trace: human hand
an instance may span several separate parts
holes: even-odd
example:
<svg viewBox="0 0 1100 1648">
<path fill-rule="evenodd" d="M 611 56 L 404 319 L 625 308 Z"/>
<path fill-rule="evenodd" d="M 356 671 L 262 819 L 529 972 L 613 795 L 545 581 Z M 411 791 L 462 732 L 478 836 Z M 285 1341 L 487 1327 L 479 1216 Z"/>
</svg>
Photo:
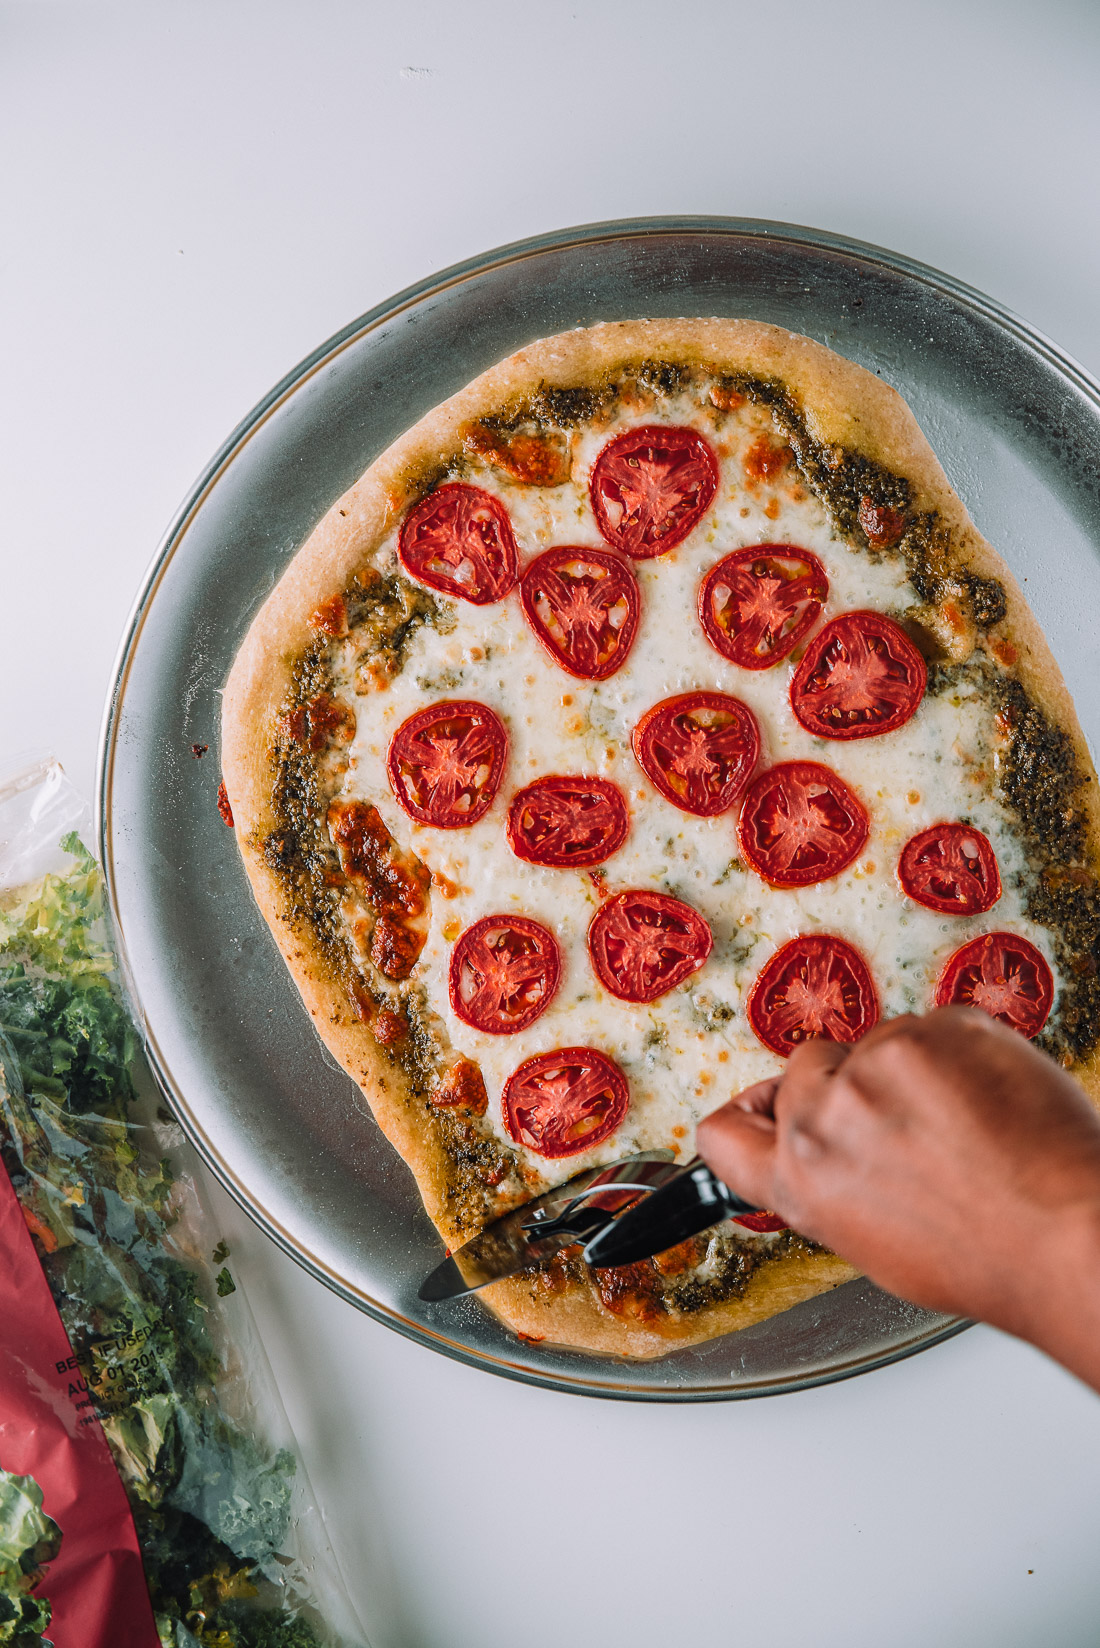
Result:
<svg viewBox="0 0 1100 1648">
<path fill-rule="evenodd" d="M 796 1049 L 779 1078 L 749 1088 L 698 1126 L 696 1147 L 707 1162 L 737 1193 L 781 1214 L 795 1229 L 837 1251 L 889 1291 L 927 1307 L 983 1319 L 1034 1341 L 1082 1372 L 1081 1355 L 1066 1343 L 1089 1337 L 1088 1320 L 1096 1325 L 1088 1379 L 1100 1376 L 1100 1304 L 1087 1308 L 1079 1295 L 1100 1261 L 1100 1121 L 1073 1079 L 1016 1033 L 975 1010 L 952 1007 L 884 1022 L 853 1047 L 813 1040 Z"/>
</svg>

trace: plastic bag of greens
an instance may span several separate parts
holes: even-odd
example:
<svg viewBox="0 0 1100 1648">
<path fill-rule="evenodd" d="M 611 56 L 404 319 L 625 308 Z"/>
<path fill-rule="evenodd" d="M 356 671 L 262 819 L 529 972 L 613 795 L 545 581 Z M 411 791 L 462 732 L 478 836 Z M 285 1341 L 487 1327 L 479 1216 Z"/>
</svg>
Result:
<svg viewBox="0 0 1100 1648">
<path fill-rule="evenodd" d="M 49 1602 L 32 1594 L 44 1576 L 44 1567 L 58 1555 L 61 1541 L 60 1528 L 44 1511 L 42 1490 L 32 1477 L 15 1475 L 0 1469 L 0 1643 L 40 1642 L 42 1632 L 49 1623 L 51 1611 Z"/>
<path fill-rule="evenodd" d="M 0 787 L 0 1648 L 159 1648 L 309 1648 L 364 1640 L 324 1538 L 322 1522 L 287 1441 L 286 1423 L 251 1317 L 189 1168 L 189 1153 L 152 1080 L 119 971 L 98 867 L 85 846 L 87 813 L 55 763 L 45 758 Z"/>
</svg>

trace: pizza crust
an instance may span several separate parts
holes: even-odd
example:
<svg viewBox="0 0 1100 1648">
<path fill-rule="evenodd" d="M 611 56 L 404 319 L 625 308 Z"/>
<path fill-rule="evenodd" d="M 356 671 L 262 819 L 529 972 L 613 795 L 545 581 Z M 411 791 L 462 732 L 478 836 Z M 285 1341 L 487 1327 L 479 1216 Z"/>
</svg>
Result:
<svg viewBox="0 0 1100 1648">
<path fill-rule="evenodd" d="M 272 808 L 270 748 L 274 724 L 292 689 L 295 662 L 318 635 L 309 618 L 368 562 L 424 483 L 462 453 L 464 427 L 481 419 L 507 416 L 541 389 L 597 386 L 650 360 L 694 366 L 713 373 L 781 379 L 799 404 L 809 430 L 823 444 L 855 451 L 910 481 L 914 510 L 937 511 L 952 540 L 953 553 L 979 575 L 1001 581 L 1008 605 L 1003 627 L 1020 654 L 1016 670 L 1028 693 L 1072 741 L 1086 785 L 1091 853 L 1100 839 L 1100 803 L 1092 761 L 1061 673 L 1017 583 L 997 552 L 978 534 L 909 409 L 899 395 L 879 378 L 807 338 L 764 323 L 713 319 L 621 322 L 600 325 L 535 342 L 486 372 L 403 434 L 327 512 L 253 620 L 225 687 L 222 722 L 222 765 L 239 847 L 254 895 L 323 1041 L 366 1095 L 378 1123 L 414 1173 L 430 1217 L 452 1245 L 472 1234 L 454 1222 L 445 1195 L 447 1160 L 440 1133 L 430 1125 L 429 1109 L 357 1016 L 307 922 L 288 910 L 282 882 L 263 856 L 261 844 L 278 823 Z M 743 1297 L 666 1324 L 661 1333 L 602 1311 L 588 1291 L 577 1287 L 549 1300 L 535 1299 L 523 1279 L 494 1285 L 484 1296 L 507 1324 L 524 1335 L 597 1352 L 649 1357 L 762 1319 L 856 1274 L 832 1254 L 800 1259 L 791 1254 L 753 1274 Z M 1100 1051 L 1094 1050 L 1073 1072 L 1094 1101 L 1100 1103 Z"/>
<path fill-rule="evenodd" d="M 559 1348 L 640 1359 L 651 1359 L 746 1328 L 858 1277 L 860 1273 L 846 1261 L 823 1249 L 815 1254 L 792 1252 L 770 1261 L 752 1274 L 741 1295 L 677 1318 L 645 1319 L 644 1315 L 616 1314 L 604 1307 L 588 1289 L 575 1286 L 547 1298 L 525 1275 L 489 1285 L 479 1295 L 526 1342 L 544 1342 Z"/>
</svg>

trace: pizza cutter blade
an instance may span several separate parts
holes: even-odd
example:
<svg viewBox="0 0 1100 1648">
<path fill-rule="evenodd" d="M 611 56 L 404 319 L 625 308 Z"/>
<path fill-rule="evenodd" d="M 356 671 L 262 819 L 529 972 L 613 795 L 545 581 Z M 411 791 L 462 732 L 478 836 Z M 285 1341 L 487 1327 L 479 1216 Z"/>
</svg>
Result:
<svg viewBox="0 0 1100 1648">
<path fill-rule="evenodd" d="M 583 1250 L 586 1263 L 601 1268 L 630 1264 L 653 1256 L 700 1232 L 737 1215 L 762 1212 L 735 1195 L 724 1182 L 717 1178 L 698 1156 L 671 1175 L 650 1194 L 594 1233 Z"/>
<path fill-rule="evenodd" d="M 625 1208 L 648 1196 L 679 1171 L 669 1150 L 654 1150 L 631 1155 L 609 1165 L 588 1170 L 497 1219 L 432 1271 L 419 1288 L 419 1299 L 432 1302 L 457 1297 L 545 1262 L 564 1248 L 591 1240 Z"/>
</svg>

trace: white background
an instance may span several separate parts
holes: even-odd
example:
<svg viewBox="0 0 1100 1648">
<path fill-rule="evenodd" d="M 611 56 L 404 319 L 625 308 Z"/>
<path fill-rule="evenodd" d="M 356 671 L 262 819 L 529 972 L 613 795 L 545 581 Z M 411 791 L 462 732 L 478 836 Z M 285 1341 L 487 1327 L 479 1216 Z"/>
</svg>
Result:
<svg viewBox="0 0 1100 1648">
<path fill-rule="evenodd" d="M 892 246 L 991 292 L 1100 374 L 1100 6 L 1087 0 L 1033 4 L 748 0 L 581 1 L 149 0 L 128 4 L 0 3 L 0 321 L 2 341 L 0 762 L 28 743 L 49 743 L 90 794 L 101 704 L 130 600 L 166 522 L 211 452 L 269 386 L 327 335 L 395 290 L 487 247 L 571 223 L 655 213 L 718 213 L 792 220 Z M 699 1642 L 793 1648 L 1092 1648 L 1100 1639 L 1100 1401 L 1039 1355 L 984 1328 L 883 1372 L 805 1394 L 742 1404 L 657 1409 L 548 1394 L 489 1378 L 406 1342 L 335 1299 L 267 1244 L 222 1198 L 238 1273 L 253 1296 L 306 1458 L 375 1648 L 646 1648 Z"/>
</svg>

